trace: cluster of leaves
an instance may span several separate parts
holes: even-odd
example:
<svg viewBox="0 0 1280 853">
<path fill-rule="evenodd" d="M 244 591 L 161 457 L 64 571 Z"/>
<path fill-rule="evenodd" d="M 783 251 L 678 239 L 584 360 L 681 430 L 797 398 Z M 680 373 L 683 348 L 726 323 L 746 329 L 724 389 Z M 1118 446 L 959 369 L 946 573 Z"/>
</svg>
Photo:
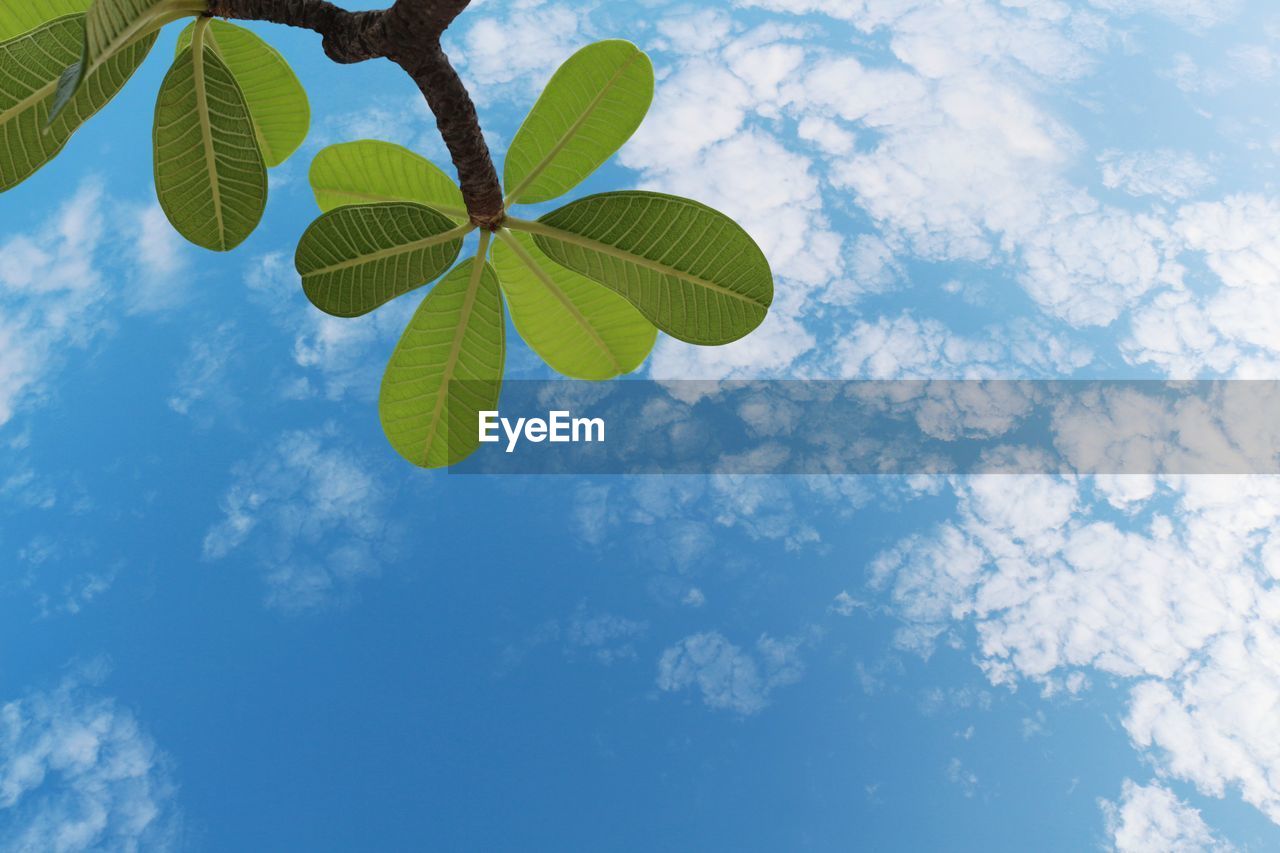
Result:
<svg viewBox="0 0 1280 853">
<path fill-rule="evenodd" d="M 399 145 L 367 140 L 328 147 L 312 163 L 310 179 L 322 214 L 301 237 L 295 263 L 311 303 L 333 316 L 356 317 L 444 276 L 419 306 L 390 360 L 381 389 L 380 412 L 385 432 L 398 453 L 419 466 L 438 467 L 456 463 L 477 447 L 476 411 L 497 409 L 505 357 L 505 309 L 522 338 L 556 371 L 574 378 L 602 380 L 630 372 L 646 360 L 659 330 L 695 345 L 719 345 L 739 339 L 761 324 L 773 297 L 772 271 L 758 247 L 733 220 L 695 201 L 649 191 L 589 195 L 531 221 L 509 214 L 497 231 L 480 230 L 476 254 L 454 267 L 473 226 L 460 189 L 439 167 Z M 156 194 L 171 223 L 188 241 L 222 252 L 241 244 L 261 220 L 267 197 L 266 168 L 282 163 L 304 141 L 310 121 L 306 95 L 282 57 L 247 29 L 201 17 L 185 30 L 157 101 L 154 130 Z M 0 7 L 0 189 L 16 185 L 57 154 L 71 134 L 119 90 L 149 51 L 160 26 L 203 11 L 204 0 L 33 0 L 27 8 Z M 551 202 L 581 184 L 626 142 L 642 122 L 653 97 L 654 77 L 649 57 L 629 42 L 613 40 L 588 45 L 565 62 L 552 78 L 510 145 L 504 168 L 505 206 Z"/>
</svg>

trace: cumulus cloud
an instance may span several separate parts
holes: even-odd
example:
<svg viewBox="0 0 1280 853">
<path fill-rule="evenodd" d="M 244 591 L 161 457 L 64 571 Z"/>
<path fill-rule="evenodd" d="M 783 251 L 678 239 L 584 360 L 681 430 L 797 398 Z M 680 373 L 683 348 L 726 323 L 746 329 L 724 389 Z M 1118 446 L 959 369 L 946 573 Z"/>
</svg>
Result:
<svg viewBox="0 0 1280 853">
<path fill-rule="evenodd" d="M 401 529 L 387 518 L 388 495 L 376 473 L 377 468 L 341 440 L 335 428 L 331 425 L 310 430 L 286 432 L 260 454 L 233 467 L 230 484 L 221 502 L 223 518 L 209 528 L 203 542 L 203 557 L 213 562 L 245 549 L 262 569 L 268 589 L 267 604 L 289 610 L 305 610 L 342 602 L 353 595 L 357 581 L 378 574 L 385 560 L 392 555 Z"/>
<path fill-rule="evenodd" d="M 1119 189 L 1133 196 L 1156 196 L 1170 202 L 1191 197 L 1215 182 L 1212 172 L 1192 154 L 1168 149 L 1159 150 L 1138 152 L 1105 151 L 1097 158 L 1102 167 L 1102 182 L 1109 189 Z"/>
<path fill-rule="evenodd" d="M 65 361 L 69 350 L 84 348 L 110 328 L 109 311 L 114 304 L 133 312 L 169 310 L 181 301 L 185 292 L 174 275 L 185 267 L 187 253 L 168 232 L 155 206 L 140 206 L 109 195 L 100 181 L 86 179 L 47 221 L 23 232 L 12 233 L 0 241 L 0 427 L 11 419 L 18 410 L 41 399 L 47 393 L 49 381 Z M 127 285 L 118 289 L 110 283 L 117 275 Z M 131 248 L 123 253 L 117 247 L 122 244 Z"/>
<path fill-rule="evenodd" d="M 52 690 L 36 690 L 0 706 L 0 845 L 9 850 L 80 851 L 109 849 L 127 851 L 173 849 L 181 823 L 167 760 L 130 711 L 113 700 L 96 694 L 91 673 L 67 679 Z"/>
<path fill-rule="evenodd" d="M 1203 820 L 1199 812 L 1182 801 L 1166 787 L 1158 783 L 1142 786 L 1126 778 L 1119 802 L 1101 801 L 1112 848 L 1117 853 L 1202 853 L 1207 850 L 1225 853 L 1236 848 L 1217 839 Z"/>
<path fill-rule="evenodd" d="M 664 651 L 659 661 L 657 683 L 662 691 L 679 691 L 696 687 L 706 706 L 720 710 L 728 710 L 744 715 L 756 713 L 764 708 L 772 691 L 779 687 L 799 681 L 804 668 L 798 654 L 799 640 L 780 640 L 764 635 L 757 641 L 754 655 L 735 645 L 717 631 L 691 635 Z"/>
<path fill-rule="evenodd" d="M 1085 689 L 1090 671 L 1126 681 L 1129 693 L 1124 725 L 1133 743 L 1166 775 L 1188 781 L 1207 794 L 1221 797 L 1233 791 L 1280 823 L 1280 724 L 1268 710 L 1280 703 L 1280 599 L 1275 582 L 1280 570 L 1274 527 L 1280 520 L 1280 479 L 1269 477 L 1188 477 L 1142 482 L 1135 490 L 1113 481 L 973 477 L 957 483 L 958 518 L 882 553 L 872 566 L 873 581 L 888 592 L 903 620 L 901 644 L 925 653 L 957 624 L 974 625 L 979 664 L 994 683 L 1012 685 L 1028 679 L 1048 691 Z M 1121 525 L 1106 516 L 1108 506 L 1122 507 L 1128 516 L 1149 512 L 1145 525 Z"/>
</svg>

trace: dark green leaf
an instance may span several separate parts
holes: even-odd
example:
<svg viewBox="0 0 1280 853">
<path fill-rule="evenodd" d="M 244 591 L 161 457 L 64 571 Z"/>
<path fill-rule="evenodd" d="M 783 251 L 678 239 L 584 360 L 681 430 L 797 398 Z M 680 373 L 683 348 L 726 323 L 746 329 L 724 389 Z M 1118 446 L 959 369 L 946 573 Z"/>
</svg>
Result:
<svg viewBox="0 0 1280 853">
<path fill-rule="evenodd" d="M 135 42 L 90 76 L 78 93 L 67 101 L 68 108 L 51 123 L 48 118 L 60 81 L 68 67 L 76 64 L 81 54 L 84 35 L 84 14 L 74 14 L 50 21 L 0 44 L 0 148 L 0 191 L 7 190 L 22 182 L 58 154 L 76 130 L 106 104 L 121 88 L 144 59 L 154 42 L 154 36 Z"/>
<path fill-rule="evenodd" d="M 441 275 L 457 257 L 470 226 L 459 226 L 435 210 L 408 202 L 341 207 L 323 215 L 310 226 L 300 240 L 295 261 L 307 296 L 316 307 L 334 316 L 350 317 L 365 314 L 390 300 L 430 282 Z"/>
<path fill-rule="evenodd" d="M 173 227 L 194 244 L 216 251 L 230 251 L 254 231 L 265 209 L 268 188 L 266 171 L 248 108 L 234 77 L 210 46 L 197 44 L 179 54 L 162 85 L 156 107 L 154 130 L 156 191 L 161 205 Z"/>
</svg>

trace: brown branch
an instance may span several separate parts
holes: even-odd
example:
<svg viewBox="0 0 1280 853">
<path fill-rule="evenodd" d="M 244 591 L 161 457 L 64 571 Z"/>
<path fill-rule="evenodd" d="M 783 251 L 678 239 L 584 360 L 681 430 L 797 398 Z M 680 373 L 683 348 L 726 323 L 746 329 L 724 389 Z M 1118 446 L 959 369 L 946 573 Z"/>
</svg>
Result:
<svg viewBox="0 0 1280 853">
<path fill-rule="evenodd" d="M 352 13 L 323 0 L 209 0 L 209 15 L 244 20 L 259 20 L 310 29 L 322 35 L 325 54 L 340 64 L 385 57 L 400 66 L 417 84 L 432 111 L 456 169 L 471 221 L 480 227 L 494 231 L 505 218 L 501 186 L 470 95 L 441 47 L 440 35 L 469 4 L 471 0 L 398 0 L 390 9 Z"/>
</svg>

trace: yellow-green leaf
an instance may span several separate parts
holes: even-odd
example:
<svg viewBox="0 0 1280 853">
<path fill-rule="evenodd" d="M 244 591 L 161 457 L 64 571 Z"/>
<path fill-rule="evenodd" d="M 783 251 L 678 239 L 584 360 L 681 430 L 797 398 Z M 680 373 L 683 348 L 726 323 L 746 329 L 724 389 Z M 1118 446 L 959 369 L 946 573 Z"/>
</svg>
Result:
<svg viewBox="0 0 1280 853">
<path fill-rule="evenodd" d="M 64 16 L 84 13 L 92 0 L 5 0 L 0 6 L 0 41 L 5 41 L 26 33 L 44 24 Z"/>
<path fill-rule="evenodd" d="M 515 325 L 522 338 L 555 370 L 574 379 L 603 380 L 633 371 L 645 360 L 655 343 L 657 330 L 640 312 L 616 292 L 552 261 L 539 249 L 530 235 L 502 231 L 493 250 L 493 261 Z"/>
<path fill-rule="evenodd" d="M 160 204 L 174 228 L 193 243 L 215 251 L 227 251 L 239 245 L 254 231 L 265 209 L 268 189 L 265 165 L 258 146 L 248 108 L 234 77 L 212 48 L 198 41 L 178 56 L 162 84 L 156 107 L 153 134 L 155 150 L 155 184 Z"/>
<path fill-rule="evenodd" d="M 425 205 L 444 214 L 460 224 L 469 221 L 464 200 L 456 184 L 440 169 L 428 160 L 400 145 L 376 140 L 363 140 L 326 147 L 315 157 L 310 170 L 310 180 L 317 203 L 323 211 L 349 205 L 402 201 Z"/>
<path fill-rule="evenodd" d="M 365 314 L 390 300 L 430 282 L 441 275 L 457 257 L 470 226 L 459 226 L 440 213 L 421 205 L 405 203 L 386 203 L 338 208 L 322 215 L 309 227 L 300 240 L 295 261 L 306 295 L 315 306 L 334 316 L 349 317 Z"/>
<path fill-rule="evenodd" d="M 573 55 L 557 70 L 511 143 L 504 166 L 504 179 L 510 203 L 535 203 L 557 198 L 582 182 L 626 142 L 642 122 L 652 100 L 654 88 L 653 67 L 647 56 L 629 41 L 609 40 L 588 45 Z"/>
<path fill-rule="evenodd" d="M 773 280 L 768 261 L 750 236 L 729 217 L 692 200 L 650 192 L 619 192 L 591 196 L 569 204 L 532 223 L 509 217 L 507 226 L 532 233 L 538 247 L 554 261 L 618 292 L 661 330 L 688 343 L 720 346 L 743 337 L 762 323 L 773 298 Z"/>
<path fill-rule="evenodd" d="M 213 20 L 206 33 L 206 42 L 225 64 L 235 78 L 248 105 L 265 163 L 269 167 L 279 166 L 294 153 L 306 138 L 310 124 L 310 108 L 306 93 L 287 61 L 271 46 L 248 29 L 223 21 Z M 192 23 L 179 35 L 177 53 L 181 53 L 191 42 L 196 24 Z"/>
<path fill-rule="evenodd" d="M 393 353 L 384 376 L 380 396 L 380 416 L 384 432 L 397 452 L 415 465 L 430 469 L 455 464 L 478 448 L 478 412 L 497 410 L 505 353 L 505 327 L 497 277 L 492 268 L 477 258 L 461 263 L 434 288 L 422 302 Z"/>
</svg>

